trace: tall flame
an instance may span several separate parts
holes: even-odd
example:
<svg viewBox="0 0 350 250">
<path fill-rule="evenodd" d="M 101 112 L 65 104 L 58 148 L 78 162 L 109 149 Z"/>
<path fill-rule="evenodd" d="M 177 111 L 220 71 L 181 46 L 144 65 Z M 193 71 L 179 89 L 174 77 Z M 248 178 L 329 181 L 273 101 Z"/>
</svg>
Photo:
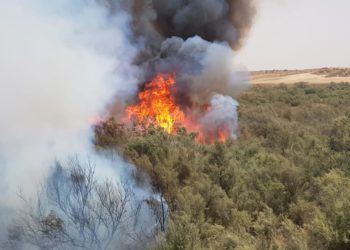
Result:
<svg viewBox="0 0 350 250">
<path fill-rule="evenodd" d="M 145 90 L 139 93 L 139 103 L 135 105 L 128 107 L 126 111 L 128 119 L 134 120 L 138 123 L 145 125 L 145 126 L 154 125 L 161 127 L 169 133 L 174 133 L 174 124 L 183 122 L 185 118 L 184 114 L 180 108 L 176 103 L 174 98 L 171 92 L 171 88 L 175 85 L 175 75 L 166 76 L 162 74 L 158 74 L 152 81 L 145 86 Z"/>
<path fill-rule="evenodd" d="M 231 137 L 231 132 L 227 124 L 216 124 L 215 126 L 207 127 L 198 122 L 198 117 L 183 112 L 180 105 L 176 101 L 174 97 L 175 87 L 175 74 L 170 75 L 158 74 L 153 80 L 145 85 L 145 89 L 138 94 L 139 103 L 129 106 L 126 110 L 126 116 L 123 121 L 127 122 L 132 121 L 139 125 L 142 125 L 146 127 L 152 126 L 160 127 L 171 134 L 175 133 L 176 125 L 183 126 L 190 132 L 196 132 L 197 134 L 196 142 L 212 144 L 217 141 L 224 142 Z M 205 112 L 210 112 L 210 107 L 207 107 Z"/>
</svg>

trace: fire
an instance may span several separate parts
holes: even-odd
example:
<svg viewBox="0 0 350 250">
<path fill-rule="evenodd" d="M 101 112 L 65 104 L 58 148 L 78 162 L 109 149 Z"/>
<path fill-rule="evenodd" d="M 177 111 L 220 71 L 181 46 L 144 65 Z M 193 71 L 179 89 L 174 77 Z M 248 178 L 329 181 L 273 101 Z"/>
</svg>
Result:
<svg viewBox="0 0 350 250">
<path fill-rule="evenodd" d="M 182 123 L 186 117 L 180 108 L 176 103 L 174 98 L 171 92 L 171 88 L 175 85 L 175 75 L 166 76 L 159 73 L 152 81 L 145 86 L 145 90 L 139 93 L 138 97 L 140 102 L 138 104 L 128 107 L 126 111 L 128 119 L 134 120 L 138 123 L 148 126 L 152 124 L 161 127 L 169 133 L 174 133 L 174 125 L 177 123 Z"/>
<path fill-rule="evenodd" d="M 222 124 L 215 127 L 208 128 L 204 126 L 194 117 L 189 114 L 185 114 L 180 105 L 176 101 L 174 95 L 176 88 L 175 74 L 170 75 L 158 74 L 152 81 L 146 84 L 144 90 L 139 93 L 138 96 L 139 102 L 126 108 L 126 117 L 124 117 L 124 122 L 132 121 L 139 125 L 147 127 L 151 126 L 151 125 L 162 128 L 170 134 L 175 134 L 177 126 L 182 126 L 189 132 L 195 132 L 198 134 L 196 142 L 212 144 L 217 141 L 224 142 L 231 136 L 231 132 L 228 126 Z M 210 107 L 207 107 L 205 113 L 210 111 Z"/>
<path fill-rule="evenodd" d="M 210 144 L 214 144 L 216 141 L 224 143 L 231 137 L 231 132 L 228 126 L 221 126 L 214 128 L 204 128 L 200 126 L 196 126 L 196 128 L 192 127 L 195 125 L 189 125 L 185 127 L 191 131 L 196 131 L 198 134 L 197 138 L 197 142 L 202 143 Z"/>
</svg>

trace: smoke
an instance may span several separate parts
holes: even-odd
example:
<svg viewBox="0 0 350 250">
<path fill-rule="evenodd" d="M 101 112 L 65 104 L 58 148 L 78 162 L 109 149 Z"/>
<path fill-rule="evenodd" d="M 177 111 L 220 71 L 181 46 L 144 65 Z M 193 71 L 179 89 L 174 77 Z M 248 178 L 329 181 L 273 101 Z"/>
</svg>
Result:
<svg viewBox="0 0 350 250">
<path fill-rule="evenodd" d="M 199 122 L 207 130 L 204 132 L 209 134 L 214 132 L 210 128 L 219 128 L 224 134 L 228 130 L 230 134 L 235 130 L 238 124 L 238 118 L 237 111 L 238 103 L 229 96 L 215 95 L 211 101 L 211 110 L 207 113 L 202 116 Z M 235 138 L 235 134 L 231 135 Z"/>
<path fill-rule="evenodd" d="M 168 38 L 161 44 L 160 55 L 151 61 L 147 62 L 145 71 L 152 75 L 158 72 L 170 73 L 175 71 L 178 75 L 177 80 L 178 92 L 180 96 L 189 96 L 192 103 L 201 105 L 209 103 L 211 99 L 215 94 L 220 93 L 233 96 L 237 95 L 248 87 L 249 83 L 249 75 L 244 70 L 238 71 L 234 63 L 234 52 L 224 43 L 215 42 L 211 43 L 202 39 L 201 37 L 195 36 L 186 40 L 176 37 Z"/>
<path fill-rule="evenodd" d="M 249 85 L 249 76 L 245 69 L 234 65 L 234 51 L 241 47 L 254 19 L 256 3 L 252 0 L 67 0 L 16 0 L 10 1 L 0 0 L 0 69 L 0 167 L 2 174 L 0 178 L 0 235 L 5 235 L 4 231 L 11 214 L 6 213 L 20 206 L 17 196 L 19 189 L 27 197 L 34 197 L 38 187 L 49 174 L 49 166 L 57 159 L 64 159 L 73 154 L 83 157 L 89 154 L 98 163 L 97 174 L 100 178 L 115 176 L 116 181 L 122 176 L 130 177 L 122 167 L 123 163 L 118 157 L 111 163 L 95 153 L 92 142 L 93 132 L 91 121 L 107 114 L 116 102 L 123 105 L 135 97 L 141 86 L 159 73 L 177 73 L 177 85 L 176 98 L 187 113 L 196 116 L 197 122 L 209 129 L 227 123 L 233 137 L 237 126 L 237 104 L 230 96 L 236 96 Z M 212 106 L 208 112 L 202 112 L 204 105 Z"/>
<path fill-rule="evenodd" d="M 254 22 L 257 10 L 256 5 L 256 0 L 121 0 L 117 1 L 109 0 L 100 0 L 98 1 L 108 7 L 113 14 L 117 8 L 122 6 L 130 12 L 133 16 L 134 30 L 136 34 L 147 37 L 149 46 L 151 39 L 160 40 L 174 36 L 186 39 L 195 36 L 199 36 L 206 40 L 211 42 L 218 41 L 226 41 L 233 49 L 239 49 L 243 44 Z"/>
<path fill-rule="evenodd" d="M 207 116 L 203 111 L 203 107 L 212 105 L 219 94 L 223 99 L 231 98 L 231 104 L 236 103 L 232 98 L 238 96 L 241 92 L 249 87 L 249 74 L 245 68 L 236 65 L 234 61 L 235 51 L 241 47 L 253 23 L 256 12 L 256 2 L 251 0 L 135 0 L 133 1 L 116 1 L 124 8 L 130 12 L 133 18 L 133 28 L 134 40 L 138 41 L 141 49 L 135 61 L 141 71 L 139 76 L 141 85 L 149 81 L 158 73 L 176 73 L 176 100 L 182 105 L 182 109 L 198 123 L 206 119 L 201 116 Z M 117 5 L 115 1 L 101 0 L 110 10 L 113 14 Z M 235 137 L 237 121 L 228 126 L 231 130 L 231 136 Z M 211 113 L 216 112 L 218 117 L 228 109 L 212 108 Z M 237 116 L 237 104 L 230 106 Z M 212 123 L 204 123 L 203 127 L 208 127 Z M 225 123 L 232 123 L 229 118 Z"/>
<path fill-rule="evenodd" d="M 255 15 L 255 5 L 253 0 L 204 0 L 180 1 L 172 0 L 168 1 L 156 0 L 152 3 L 157 16 L 155 23 L 156 27 L 159 32 L 166 37 L 176 36 L 184 39 L 192 37 L 197 35 L 210 42 L 217 41 L 226 41 L 234 48 L 238 48 L 242 43 L 250 28 Z"/>
<path fill-rule="evenodd" d="M 129 179 L 131 174 L 125 174 L 124 164 L 118 157 L 112 162 L 103 160 L 94 151 L 92 142 L 93 132 L 90 121 L 97 116 L 103 116 L 107 111 L 106 107 L 116 98 L 120 99 L 132 94 L 137 90 L 137 80 L 138 70 L 132 64 L 138 50 L 130 41 L 130 26 L 132 19 L 129 14 L 122 10 L 111 17 L 107 9 L 93 1 L 78 0 L 74 1 L 66 0 L 43 1 L 45 0 L 10 1 L 0 0 L 0 69 L 0 168 L 1 172 L 0 183 L 0 235 L 6 236 L 5 230 L 12 211 L 22 205 L 17 196 L 19 190 L 26 197 L 35 197 L 38 188 L 49 174 L 49 166 L 57 159 L 65 159 L 73 153 L 82 157 L 91 156 L 97 163 L 96 175 L 102 179 L 107 176 L 118 181 L 123 174 Z M 145 191 L 147 196 L 152 193 Z"/>
<path fill-rule="evenodd" d="M 9 3 L 3 3 L 0 12 L 0 30 L 2 37 L 0 44 L 0 66 L 2 70 L 0 77 L 0 111 L 1 115 L 0 132 L 0 156 L 2 168 L 5 172 L 3 185 L 7 188 L 11 196 L 20 183 L 24 190 L 30 190 L 34 183 L 40 180 L 43 170 L 41 165 L 46 165 L 54 156 L 58 157 L 74 152 L 80 153 L 81 149 L 85 150 L 90 145 L 89 140 L 92 134 L 89 119 L 104 112 L 105 106 L 119 89 L 124 89 L 123 83 L 129 81 L 131 85 L 135 81 L 128 72 L 115 66 L 122 62 L 129 63 L 132 59 L 133 51 L 124 40 L 118 41 L 118 37 L 124 37 L 122 28 L 126 28 L 127 22 L 126 17 L 120 16 L 113 21 L 119 24 L 120 29 L 114 29 L 105 17 L 102 9 L 95 6 L 78 6 L 84 2 L 76 1 L 69 11 L 58 15 L 54 14 L 55 8 L 58 12 L 66 10 L 68 2 L 52 1 L 48 5 L 42 1 L 30 0 L 25 3 L 16 0 Z M 105 52 L 114 51 L 109 55 Z M 93 18 L 94 24 L 89 24 Z M 99 51 L 101 47 L 105 51 Z M 129 50 L 128 54 L 123 52 Z"/>
</svg>

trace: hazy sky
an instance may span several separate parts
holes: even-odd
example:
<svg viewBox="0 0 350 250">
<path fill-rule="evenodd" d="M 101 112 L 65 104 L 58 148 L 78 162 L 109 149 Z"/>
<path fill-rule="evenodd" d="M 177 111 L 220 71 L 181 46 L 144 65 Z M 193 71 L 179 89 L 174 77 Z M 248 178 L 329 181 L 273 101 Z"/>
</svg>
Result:
<svg viewBox="0 0 350 250">
<path fill-rule="evenodd" d="M 245 47 L 239 53 L 237 60 L 241 62 L 251 70 L 268 69 L 285 69 L 314 68 L 330 66 L 333 67 L 350 67 L 350 0 L 258 0 L 260 3 L 258 18 Z"/>
</svg>

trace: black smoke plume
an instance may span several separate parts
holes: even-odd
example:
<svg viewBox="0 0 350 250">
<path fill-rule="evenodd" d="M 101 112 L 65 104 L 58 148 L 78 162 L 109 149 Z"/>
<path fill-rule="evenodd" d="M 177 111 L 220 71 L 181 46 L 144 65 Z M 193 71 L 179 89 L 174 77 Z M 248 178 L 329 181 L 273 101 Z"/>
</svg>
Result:
<svg viewBox="0 0 350 250">
<path fill-rule="evenodd" d="M 235 53 L 243 44 L 253 23 L 256 12 L 256 0 L 132 0 L 113 1 L 109 0 L 99 0 L 109 8 L 111 15 L 120 8 L 124 8 L 131 14 L 133 27 L 131 36 L 133 41 L 139 48 L 139 52 L 134 62 L 140 70 L 139 80 L 141 90 L 143 84 L 150 80 L 158 73 L 176 73 L 177 88 L 176 97 L 185 110 L 198 114 L 201 107 L 212 104 L 214 96 L 216 100 L 224 100 L 228 98 L 217 98 L 218 95 L 231 97 L 236 96 L 249 85 L 249 74 L 245 69 L 237 68 L 234 62 Z M 234 114 L 229 114 L 230 119 L 226 122 L 230 124 L 234 136 L 237 122 L 236 106 L 225 107 L 237 102 L 226 102 L 218 106 L 224 109 L 215 108 L 216 112 L 231 110 Z M 198 122 L 205 120 L 199 117 Z M 131 99 L 135 100 L 136 95 Z M 223 117 L 221 113 L 218 117 Z"/>
<path fill-rule="evenodd" d="M 195 36 L 199 36 L 206 40 L 211 42 L 218 41 L 226 41 L 234 48 L 240 47 L 252 24 L 255 14 L 255 6 L 254 1 L 250 0 L 184 0 L 180 1 L 176 0 L 165 1 L 161 0 L 153 0 L 153 7 L 157 15 L 154 24 L 157 30 L 165 37 L 169 37 L 176 36 L 185 39 Z"/>
</svg>

